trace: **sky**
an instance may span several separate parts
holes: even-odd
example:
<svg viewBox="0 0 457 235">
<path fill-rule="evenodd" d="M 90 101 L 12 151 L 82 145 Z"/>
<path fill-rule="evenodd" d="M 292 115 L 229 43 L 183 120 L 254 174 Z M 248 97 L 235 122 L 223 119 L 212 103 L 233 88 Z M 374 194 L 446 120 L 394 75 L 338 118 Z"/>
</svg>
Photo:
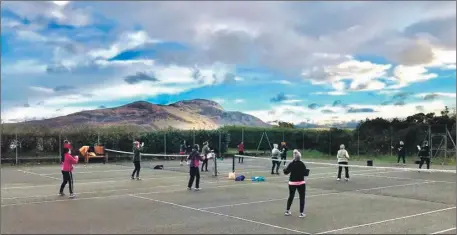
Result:
<svg viewBox="0 0 457 235">
<path fill-rule="evenodd" d="M 170 1 L 166 2 L 78 1 L 18 2 L 1 2 L 1 122 L 16 122 L 66 115 L 78 111 L 117 106 L 140 100 L 163 104 L 198 98 L 214 100 L 228 111 L 239 111 L 256 116 L 265 122 L 282 121 L 295 123 L 334 124 L 379 117 L 388 118 L 402 118 L 415 113 L 440 112 L 445 106 L 456 107 L 456 1 L 443 1 L 311 2 L 281 1 L 186 2 Z"/>
</svg>

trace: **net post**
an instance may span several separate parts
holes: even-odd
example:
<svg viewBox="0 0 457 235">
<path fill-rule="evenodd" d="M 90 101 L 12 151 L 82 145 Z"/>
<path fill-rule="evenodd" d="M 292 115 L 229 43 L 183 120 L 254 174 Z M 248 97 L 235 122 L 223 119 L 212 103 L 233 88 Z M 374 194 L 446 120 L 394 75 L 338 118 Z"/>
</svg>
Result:
<svg viewBox="0 0 457 235">
<path fill-rule="evenodd" d="M 360 123 L 359 126 L 357 129 L 357 156 L 360 157 L 360 139 L 359 141 L 360 135 Z"/>
<path fill-rule="evenodd" d="M 164 154 L 167 155 L 167 149 L 166 134 L 166 130 L 164 133 Z"/>
<path fill-rule="evenodd" d="M 390 155 L 392 158 L 393 154 L 392 150 L 393 145 L 393 141 L 392 137 L 393 133 L 393 128 L 394 127 L 390 126 Z"/>
<path fill-rule="evenodd" d="M 232 160 L 232 173 L 235 173 L 235 155 L 233 155 Z"/>
</svg>

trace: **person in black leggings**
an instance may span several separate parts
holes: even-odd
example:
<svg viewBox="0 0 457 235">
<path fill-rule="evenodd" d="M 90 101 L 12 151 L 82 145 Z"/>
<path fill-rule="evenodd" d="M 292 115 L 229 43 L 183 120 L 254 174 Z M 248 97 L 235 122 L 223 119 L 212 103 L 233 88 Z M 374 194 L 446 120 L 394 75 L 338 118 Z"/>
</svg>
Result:
<svg viewBox="0 0 457 235">
<path fill-rule="evenodd" d="M 131 175 L 131 180 L 135 179 L 135 173 L 136 175 L 136 180 L 140 180 L 139 174 L 140 172 L 141 166 L 140 161 L 141 163 L 141 153 L 143 149 L 144 143 L 139 144 L 141 143 L 139 141 L 135 141 L 134 144 L 133 151 L 134 155 L 133 157 L 134 169 Z"/>
<path fill-rule="evenodd" d="M 283 160 L 284 166 L 286 165 L 287 153 L 288 149 L 286 143 L 287 142 L 281 142 L 281 160 Z"/>
<path fill-rule="evenodd" d="M 398 152 L 397 163 L 398 164 L 400 163 L 400 159 L 402 159 L 403 165 L 405 165 L 405 159 L 406 151 L 404 146 L 404 142 L 402 141 L 400 141 L 399 146 L 397 148 Z"/>
<path fill-rule="evenodd" d="M 306 185 L 305 178 L 305 172 L 307 169 L 305 164 L 301 160 L 301 155 L 299 151 L 295 149 L 293 152 L 294 157 L 293 161 L 289 163 L 285 169 L 283 170 L 286 175 L 290 174 L 289 181 L 289 197 L 287 203 L 285 215 L 290 217 L 291 213 L 290 210 L 293 200 L 295 196 L 295 191 L 298 190 L 300 203 L 300 213 L 299 218 L 303 218 L 306 216 L 304 212 L 305 202 Z"/>
<path fill-rule="evenodd" d="M 428 145 L 428 141 L 424 141 L 423 144 L 422 148 L 420 149 L 419 154 L 420 160 L 419 169 L 421 169 L 424 163 L 425 162 L 427 166 L 427 169 L 430 169 L 430 149 Z"/>
</svg>

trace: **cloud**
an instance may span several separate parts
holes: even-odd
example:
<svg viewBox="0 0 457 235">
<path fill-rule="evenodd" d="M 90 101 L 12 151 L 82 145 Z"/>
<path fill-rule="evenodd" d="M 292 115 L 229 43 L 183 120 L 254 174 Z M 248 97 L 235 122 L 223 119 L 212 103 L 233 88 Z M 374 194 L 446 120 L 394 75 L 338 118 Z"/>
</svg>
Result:
<svg viewBox="0 0 457 235">
<path fill-rule="evenodd" d="M 375 110 L 371 108 L 352 108 L 352 107 L 346 112 L 351 113 L 370 113 L 375 112 Z"/>
<path fill-rule="evenodd" d="M 283 102 L 284 101 L 288 99 L 286 95 L 282 92 L 280 93 L 278 93 L 274 98 L 273 96 L 270 100 L 270 102 L 275 103 Z"/>
<path fill-rule="evenodd" d="M 220 98 L 213 98 L 212 100 L 217 103 L 220 104 L 224 104 L 225 102 L 225 100 Z"/>
<path fill-rule="evenodd" d="M 440 92 L 437 92 L 433 93 L 421 93 L 414 95 L 419 98 L 423 98 L 423 100 L 434 100 L 441 97 L 444 98 L 456 98 L 456 93 L 450 93 Z"/>
<path fill-rule="evenodd" d="M 106 109 L 106 106 L 102 105 L 97 107 L 99 109 Z"/>
<path fill-rule="evenodd" d="M 313 110 L 317 109 L 321 107 L 322 106 L 316 103 L 313 103 L 309 105 L 308 106 L 309 109 L 313 109 Z"/>
<path fill-rule="evenodd" d="M 235 99 L 234 102 L 235 103 L 240 104 L 238 103 L 243 103 L 246 101 L 243 99 Z"/>
<path fill-rule="evenodd" d="M 77 89 L 73 86 L 63 85 L 62 86 L 58 86 L 53 89 L 54 92 L 65 92 Z"/>
<path fill-rule="evenodd" d="M 346 92 L 338 91 L 333 91 L 329 92 L 315 92 L 311 94 L 321 95 L 325 95 L 338 96 L 342 96 L 347 94 Z"/>
<path fill-rule="evenodd" d="M 124 81 L 129 84 L 137 84 L 142 82 L 145 81 L 155 82 L 159 80 L 153 75 L 152 76 L 145 73 L 140 72 L 134 75 L 130 75 L 125 78 Z"/>
<path fill-rule="evenodd" d="M 272 82 L 275 83 L 276 83 L 284 85 L 292 85 L 292 82 L 291 82 L 287 80 L 276 80 Z"/>
<path fill-rule="evenodd" d="M 408 103 L 402 106 L 397 106 L 392 104 L 386 105 L 365 105 L 351 104 L 349 105 L 350 109 L 342 107 L 333 107 L 329 105 L 325 105 L 317 109 L 311 109 L 307 107 L 299 106 L 281 105 L 275 106 L 271 109 L 267 110 L 254 110 L 245 112 L 255 116 L 266 122 L 276 120 L 280 120 L 297 124 L 305 121 L 314 124 L 326 125 L 335 123 L 334 117 L 338 116 L 338 122 L 349 122 L 365 120 L 367 118 L 373 119 L 377 117 L 382 117 L 387 119 L 396 118 L 405 118 L 410 115 L 418 113 L 417 106 L 423 107 L 423 112 L 428 113 L 432 112 L 438 114 L 444 108 L 446 104 L 438 100 L 433 101 L 425 101 Z M 326 112 L 321 110 L 331 110 L 335 113 Z"/>
<path fill-rule="evenodd" d="M 345 107 L 348 105 L 344 104 L 341 100 L 335 100 L 332 105 L 332 107 Z"/>
<path fill-rule="evenodd" d="M 326 114 L 335 113 L 333 110 L 325 109 L 323 110 L 321 110 L 321 112 Z"/>
</svg>

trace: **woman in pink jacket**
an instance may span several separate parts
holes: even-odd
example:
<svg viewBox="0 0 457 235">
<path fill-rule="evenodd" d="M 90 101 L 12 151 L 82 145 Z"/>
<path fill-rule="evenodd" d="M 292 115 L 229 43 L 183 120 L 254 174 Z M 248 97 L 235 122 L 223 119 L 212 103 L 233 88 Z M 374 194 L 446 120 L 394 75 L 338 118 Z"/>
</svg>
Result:
<svg viewBox="0 0 457 235">
<path fill-rule="evenodd" d="M 65 147 L 63 151 L 64 155 L 64 160 L 61 167 L 63 177 L 63 181 L 61 185 L 59 195 L 61 196 L 65 196 L 64 192 L 63 191 L 68 181 L 69 185 L 70 198 L 74 198 L 75 196 L 73 190 L 73 179 L 72 175 L 73 165 L 74 164 L 78 163 L 79 158 L 78 156 L 74 156 L 74 158 L 71 154 L 71 150 Z"/>
</svg>

